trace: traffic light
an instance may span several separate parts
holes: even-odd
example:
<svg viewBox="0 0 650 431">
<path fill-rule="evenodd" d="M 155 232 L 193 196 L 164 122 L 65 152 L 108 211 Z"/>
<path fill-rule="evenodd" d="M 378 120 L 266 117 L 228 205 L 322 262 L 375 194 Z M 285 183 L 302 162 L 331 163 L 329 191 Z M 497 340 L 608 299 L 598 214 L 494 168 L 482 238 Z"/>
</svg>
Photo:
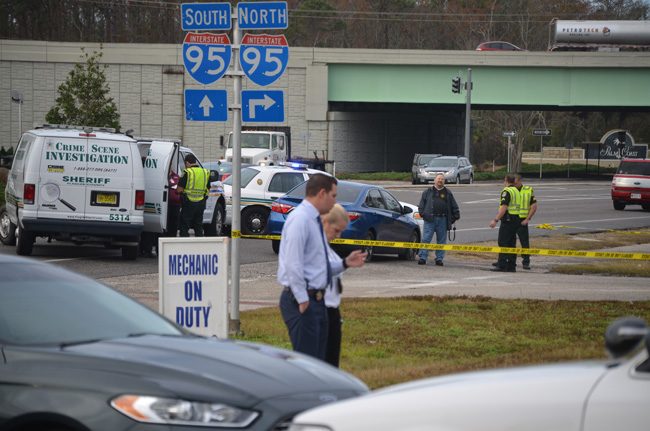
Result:
<svg viewBox="0 0 650 431">
<path fill-rule="evenodd" d="M 461 78 L 457 76 L 458 77 L 452 78 L 452 92 L 455 93 L 460 93 L 461 79 Z"/>
</svg>

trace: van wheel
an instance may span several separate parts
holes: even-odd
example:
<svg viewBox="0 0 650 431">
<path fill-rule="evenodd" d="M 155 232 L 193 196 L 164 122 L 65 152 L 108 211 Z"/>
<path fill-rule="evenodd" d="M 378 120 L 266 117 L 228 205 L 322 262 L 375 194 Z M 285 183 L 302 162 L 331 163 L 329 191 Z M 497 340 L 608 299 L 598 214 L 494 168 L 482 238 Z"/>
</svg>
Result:
<svg viewBox="0 0 650 431">
<path fill-rule="evenodd" d="M 253 206 L 254 207 L 245 208 L 242 212 L 242 233 L 246 235 L 258 235 L 264 233 L 267 223 L 270 211 L 267 207 Z"/>
<path fill-rule="evenodd" d="M 457 175 L 455 182 L 455 184 L 461 184 L 461 182 L 460 175 Z"/>
<path fill-rule="evenodd" d="M 469 178 L 468 184 L 473 184 L 474 178 L 473 179 L 473 174 L 471 174 Z"/>
<path fill-rule="evenodd" d="M 613 206 L 615 210 L 624 210 L 624 209 L 626 205 L 623 203 L 615 201 L 613 201 Z"/>
<path fill-rule="evenodd" d="M 2 244 L 12 246 L 16 244 L 16 226 L 11 221 L 9 215 L 6 210 L 6 206 L 2 205 L 0 208 L 0 241 Z"/>
<path fill-rule="evenodd" d="M 136 260 L 138 255 L 138 246 L 123 246 L 121 249 L 122 258 L 126 260 Z"/>
<path fill-rule="evenodd" d="M 32 254 L 34 240 L 35 236 L 32 232 L 26 231 L 22 228 L 18 227 L 18 234 L 16 240 L 16 253 L 19 255 L 28 256 Z"/>
<path fill-rule="evenodd" d="M 272 240 L 272 248 L 275 254 L 279 254 L 280 244 L 280 240 Z"/>
<path fill-rule="evenodd" d="M 219 202 L 216 206 L 211 223 L 204 225 L 204 229 L 206 236 L 224 236 L 225 209 L 223 204 Z"/>
</svg>

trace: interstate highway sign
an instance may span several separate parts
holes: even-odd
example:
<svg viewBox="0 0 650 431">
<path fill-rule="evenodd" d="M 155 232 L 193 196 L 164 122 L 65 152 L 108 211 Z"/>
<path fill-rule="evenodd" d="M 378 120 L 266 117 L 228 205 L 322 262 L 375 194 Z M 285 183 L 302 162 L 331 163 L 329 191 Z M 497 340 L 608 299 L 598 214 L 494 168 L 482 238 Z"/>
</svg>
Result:
<svg viewBox="0 0 650 431">
<path fill-rule="evenodd" d="M 185 98 L 185 112 L 187 121 L 227 121 L 227 90 L 186 89 L 184 94 Z"/>
<path fill-rule="evenodd" d="M 230 3 L 183 3 L 181 6 L 181 26 L 183 31 L 187 31 L 198 30 L 202 31 L 217 30 L 227 30 L 231 29 L 231 7 Z"/>
<path fill-rule="evenodd" d="M 533 129 L 532 134 L 532 136 L 551 136 L 551 130 L 549 129 Z"/>
<path fill-rule="evenodd" d="M 230 63 L 232 55 L 232 48 L 227 34 L 196 33 L 187 33 L 184 40 L 183 47 L 183 59 L 185 68 L 192 78 L 200 84 L 207 85 L 214 83 L 224 75 Z"/>
<path fill-rule="evenodd" d="M 262 1 L 258 2 L 239 2 L 237 6 L 238 27 L 243 30 L 285 29 L 288 28 L 288 10 L 286 1 Z"/>
<path fill-rule="evenodd" d="M 271 84 L 280 78 L 285 71 L 288 61 L 289 50 L 287 41 L 285 35 L 273 35 L 261 34 L 257 35 L 247 34 L 242 39 L 240 51 L 240 63 L 244 72 L 249 79 L 260 86 L 266 86 Z"/>
<path fill-rule="evenodd" d="M 244 90 L 241 92 L 242 106 L 242 122 L 284 122 L 284 92 L 281 90 Z"/>
</svg>

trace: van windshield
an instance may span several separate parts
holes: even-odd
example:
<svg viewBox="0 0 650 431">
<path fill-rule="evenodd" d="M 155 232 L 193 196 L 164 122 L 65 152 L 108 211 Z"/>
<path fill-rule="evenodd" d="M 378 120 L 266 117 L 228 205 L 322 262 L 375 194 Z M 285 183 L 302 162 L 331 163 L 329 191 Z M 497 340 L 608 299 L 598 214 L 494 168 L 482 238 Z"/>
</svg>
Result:
<svg viewBox="0 0 650 431">
<path fill-rule="evenodd" d="M 650 176 L 650 161 L 641 161 L 637 162 L 627 161 L 622 161 L 617 171 L 618 174 L 641 175 Z"/>
<path fill-rule="evenodd" d="M 269 149 L 270 147 L 270 134 L 247 134 L 241 133 L 241 148 L 246 148 Z M 232 134 L 229 134 L 228 144 L 228 148 L 232 148 Z"/>
</svg>

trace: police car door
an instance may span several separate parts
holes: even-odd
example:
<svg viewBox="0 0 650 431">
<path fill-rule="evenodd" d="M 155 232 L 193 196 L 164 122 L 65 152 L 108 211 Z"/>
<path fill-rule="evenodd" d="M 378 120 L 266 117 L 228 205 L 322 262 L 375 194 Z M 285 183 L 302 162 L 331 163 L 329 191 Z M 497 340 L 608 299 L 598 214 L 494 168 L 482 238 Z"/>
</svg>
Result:
<svg viewBox="0 0 650 431">
<path fill-rule="evenodd" d="M 62 219 L 73 219 L 84 220 L 86 208 L 86 182 L 88 177 L 95 177 L 94 173 L 89 173 L 87 168 L 88 144 L 87 133 L 74 132 L 63 133 L 58 136 L 43 136 L 43 141 L 39 172 L 40 179 L 36 187 L 36 196 L 37 216 L 41 218 Z"/>
<path fill-rule="evenodd" d="M 130 218 L 135 214 L 135 189 L 143 187 L 135 185 L 134 170 L 143 164 L 136 146 L 132 140 L 122 139 L 100 139 L 91 133 L 88 138 L 87 146 L 88 150 L 85 194 L 86 220 L 105 221 L 116 223 L 129 223 L 136 222 Z"/>
</svg>

